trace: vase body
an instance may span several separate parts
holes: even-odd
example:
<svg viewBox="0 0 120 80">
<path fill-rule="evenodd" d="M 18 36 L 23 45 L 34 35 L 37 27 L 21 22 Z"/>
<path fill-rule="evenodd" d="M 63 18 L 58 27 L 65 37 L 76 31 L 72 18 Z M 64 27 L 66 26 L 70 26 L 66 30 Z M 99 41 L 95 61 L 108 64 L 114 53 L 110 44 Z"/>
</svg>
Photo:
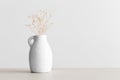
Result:
<svg viewBox="0 0 120 80">
<path fill-rule="evenodd" d="M 43 35 L 39 36 L 33 36 L 28 39 L 28 42 L 30 46 L 29 59 L 29 63 L 31 72 L 50 72 L 52 68 L 52 52 L 47 40 L 47 36 L 46 35 Z"/>
</svg>

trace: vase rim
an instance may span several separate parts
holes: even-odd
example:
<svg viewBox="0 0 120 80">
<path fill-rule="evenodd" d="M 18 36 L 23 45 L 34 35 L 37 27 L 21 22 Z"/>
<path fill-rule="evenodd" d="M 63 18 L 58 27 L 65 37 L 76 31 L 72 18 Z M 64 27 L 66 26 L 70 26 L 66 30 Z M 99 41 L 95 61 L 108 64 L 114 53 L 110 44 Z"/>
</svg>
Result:
<svg viewBox="0 0 120 80">
<path fill-rule="evenodd" d="M 36 37 L 47 37 L 47 35 L 43 34 L 45 35 L 33 35 Z"/>
</svg>

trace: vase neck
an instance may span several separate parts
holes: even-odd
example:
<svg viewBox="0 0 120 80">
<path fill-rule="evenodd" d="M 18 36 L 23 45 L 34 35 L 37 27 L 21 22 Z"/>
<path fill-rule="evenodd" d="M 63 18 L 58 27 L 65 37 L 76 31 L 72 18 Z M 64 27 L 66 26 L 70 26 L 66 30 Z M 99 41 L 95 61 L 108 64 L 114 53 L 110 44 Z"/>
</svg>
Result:
<svg viewBox="0 0 120 80">
<path fill-rule="evenodd" d="M 34 36 L 34 39 L 37 40 L 47 40 L 47 35 L 42 35 L 38 36 Z"/>
</svg>

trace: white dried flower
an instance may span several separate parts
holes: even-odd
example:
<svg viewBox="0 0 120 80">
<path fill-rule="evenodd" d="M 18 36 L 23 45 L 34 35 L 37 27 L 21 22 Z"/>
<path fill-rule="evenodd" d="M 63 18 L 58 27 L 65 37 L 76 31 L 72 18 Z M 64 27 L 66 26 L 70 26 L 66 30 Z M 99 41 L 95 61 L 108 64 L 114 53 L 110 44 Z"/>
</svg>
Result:
<svg viewBox="0 0 120 80">
<path fill-rule="evenodd" d="M 40 10 L 38 13 L 31 16 L 28 16 L 28 19 L 29 17 L 32 21 L 31 24 L 25 26 L 28 26 L 31 30 L 32 28 L 32 30 L 35 34 L 40 35 L 44 34 L 48 28 L 48 26 L 52 24 L 50 21 L 51 17 L 51 14 L 47 12 L 49 11 L 44 10 Z"/>
</svg>

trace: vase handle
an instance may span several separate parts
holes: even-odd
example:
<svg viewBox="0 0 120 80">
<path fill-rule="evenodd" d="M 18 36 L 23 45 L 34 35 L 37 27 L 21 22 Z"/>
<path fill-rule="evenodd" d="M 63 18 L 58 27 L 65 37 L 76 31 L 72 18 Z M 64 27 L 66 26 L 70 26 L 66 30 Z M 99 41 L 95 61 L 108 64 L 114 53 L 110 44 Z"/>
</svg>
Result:
<svg viewBox="0 0 120 80">
<path fill-rule="evenodd" d="M 31 40 L 34 40 L 34 36 L 33 36 L 28 39 L 28 43 L 30 47 L 33 45 L 34 41 Z"/>
</svg>

